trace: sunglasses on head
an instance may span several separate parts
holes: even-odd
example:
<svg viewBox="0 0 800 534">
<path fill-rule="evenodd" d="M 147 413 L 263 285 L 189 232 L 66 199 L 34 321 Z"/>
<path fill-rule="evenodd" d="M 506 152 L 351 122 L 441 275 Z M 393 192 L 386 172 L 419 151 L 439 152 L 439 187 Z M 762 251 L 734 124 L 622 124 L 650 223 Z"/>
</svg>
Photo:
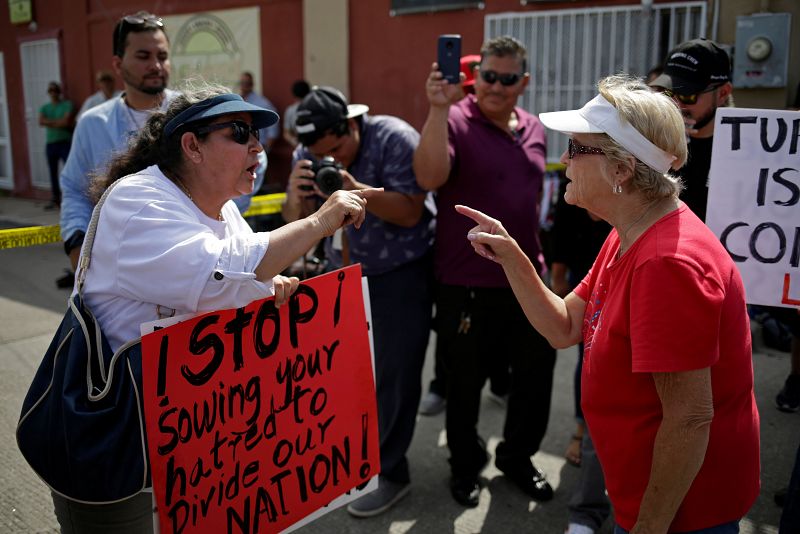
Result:
<svg viewBox="0 0 800 534">
<path fill-rule="evenodd" d="M 485 82 L 491 85 L 498 81 L 504 86 L 512 86 L 516 84 L 524 77 L 524 73 L 510 73 L 500 74 L 492 70 L 480 70 L 480 76 Z"/>
<path fill-rule="evenodd" d="M 571 137 L 568 140 L 568 159 L 573 159 L 576 154 L 599 155 L 605 155 L 604 151 L 600 148 L 583 145 L 575 141 Z"/>
<path fill-rule="evenodd" d="M 663 88 L 657 88 L 659 92 L 663 93 L 667 97 L 675 99 L 686 105 L 691 105 L 696 104 L 700 94 L 712 92 L 720 87 L 720 85 L 712 85 L 700 92 L 693 94 L 679 94 L 669 89 Z"/>
<path fill-rule="evenodd" d="M 155 15 L 150 14 L 142 16 L 138 15 L 128 15 L 123 17 L 122 20 L 127 24 L 134 26 L 142 25 L 146 23 L 151 23 L 158 27 L 163 27 L 163 22 L 161 18 Z"/>
<path fill-rule="evenodd" d="M 161 18 L 151 14 L 146 15 L 128 15 L 123 17 L 119 22 L 116 27 L 114 39 L 116 55 L 121 55 L 125 44 L 124 40 L 132 29 L 144 26 L 148 26 L 154 29 L 163 29 L 164 25 Z"/>
<path fill-rule="evenodd" d="M 224 122 L 209 125 L 193 130 L 198 134 L 204 134 L 229 127 L 232 127 L 232 138 L 236 143 L 244 145 L 248 143 L 251 134 L 257 140 L 259 140 L 259 130 L 243 121 L 237 121 Z"/>
</svg>

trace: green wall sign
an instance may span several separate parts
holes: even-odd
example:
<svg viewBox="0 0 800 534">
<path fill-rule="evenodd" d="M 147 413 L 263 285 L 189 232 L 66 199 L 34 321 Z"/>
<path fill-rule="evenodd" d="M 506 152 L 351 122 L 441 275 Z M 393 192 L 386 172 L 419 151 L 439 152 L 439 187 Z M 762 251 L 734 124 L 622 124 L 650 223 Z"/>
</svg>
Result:
<svg viewBox="0 0 800 534">
<path fill-rule="evenodd" d="M 27 23 L 32 21 L 32 0 L 9 0 L 10 20 L 12 24 Z"/>
</svg>

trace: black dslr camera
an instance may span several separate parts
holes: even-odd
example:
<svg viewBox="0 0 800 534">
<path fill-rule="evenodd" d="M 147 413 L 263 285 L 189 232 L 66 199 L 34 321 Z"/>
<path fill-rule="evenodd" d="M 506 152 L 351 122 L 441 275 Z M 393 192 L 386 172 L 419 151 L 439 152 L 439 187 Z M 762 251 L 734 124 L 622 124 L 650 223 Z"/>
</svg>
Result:
<svg viewBox="0 0 800 534">
<path fill-rule="evenodd" d="M 325 156 L 308 167 L 315 174 L 314 179 L 318 189 L 326 195 L 331 195 L 336 191 L 341 189 L 343 185 L 343 180 L 340 171 L 343 167 L 340 163 L 336 162 L 332 156 Z M 304 190 L 312 190 L 312 186 L 299 186 Z"/>
</svg>

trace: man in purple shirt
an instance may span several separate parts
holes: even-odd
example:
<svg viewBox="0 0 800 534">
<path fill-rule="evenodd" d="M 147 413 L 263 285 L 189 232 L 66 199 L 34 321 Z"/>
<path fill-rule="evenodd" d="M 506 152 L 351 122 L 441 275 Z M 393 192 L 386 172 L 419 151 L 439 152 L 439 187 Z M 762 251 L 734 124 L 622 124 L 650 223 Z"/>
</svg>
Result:
<svg viewBox="0 0 800 534">
<path fill-rule="evenodd" d="M 555 349 L 530 325 L 515 298 L 500 266 L 476 256 L 465 236 L 473 223 L 455 212 L 455 204 L 477 205 L 481 210 L 503 220 L 540 273 L 545 268 L 538 237 L 538 200 L 542 189 L 546 147 L 544 129 L 538 119 L 515 105 L 529 81 L 525 48 L 512 37 L 499 37 L 486 42 L 481 49 L 481 61 L 475 81 L 475 94 L 460 100 L 460 86 L 445 82 L 435 63 L 425 85 L 430 108 L 413 164 L 418 183 L 425 190 L 436 190 L 438 211 L 434 262 L 436 279 L 437 351 L 442 355 L 448 375 L 446 425 L 452 476 L 450 487 L 454 500 L 468 507 L 478 506 L 480 490 L 478 476 L 488 459 L 484 443 L 476 431 L 481 393 L 493 356 L 506 353 L 510 359 L 511 379 L 503 441 L 497 446 L 495 464 L 515 484 L 535 500 L 550 500 L 554 492 L 542 473 L 532 463 L 530 457 L 538 450 L 549 416 Z"/>
<path fill-rule="evenodd" d="M 419 140 L 418 131 L 394 116 L 367 116 L 368 106 L 348 103 L 340 91 L 330 87 L 316 87 L 299 103 L 295 125 L 300 145 L 295 149 L 283 215 L 288 222 L 304 217 L 315 211 L 331 180 L 316 180 L 311 164 L 330 156 L 340 167 L 341 187 L 345 189 L 384 188 L 384 193 L 370 197 L 365 220 L 358 232 L 347 231 L 326 243 L 326 255 L 334 269 L 350 263 L 360 263 L 368 281 L 372 315 L 381 463 L 379 488 L 350 504 L 347 511 L 357 517 L 369 517 L 383 513 L 408 493 L 410 480 L 406 452 L 412 439 L 421 391 L 421 374 L 430 328 L 432 305 L 432 270 L 430 249 L 433 241 L 432 214 L 423 206 L 426 194 L 417 184 L 412 168 L 413 154 Z"/>
</svg>

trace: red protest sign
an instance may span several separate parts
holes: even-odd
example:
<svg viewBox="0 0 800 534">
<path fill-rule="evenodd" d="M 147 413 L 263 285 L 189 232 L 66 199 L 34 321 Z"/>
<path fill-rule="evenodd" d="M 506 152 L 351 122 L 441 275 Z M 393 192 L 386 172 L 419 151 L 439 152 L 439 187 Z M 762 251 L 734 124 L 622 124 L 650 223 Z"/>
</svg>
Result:
<svg viewBox="0 0 800 534">
<path fill-rule="evenodd" d="M 362 291 L 360 266 L 353 266 L 303 282 L 287 304 L 277 309 L 272 298 L 253 302 L 245 307 L 208 313 L 146 335 L 142 338 L 145 414 L 152 479 L 162 533 L 223 532 L 235 533 L 279 532 L 379 473 L 377 414 L 368 335 Z"/>
</svg>

